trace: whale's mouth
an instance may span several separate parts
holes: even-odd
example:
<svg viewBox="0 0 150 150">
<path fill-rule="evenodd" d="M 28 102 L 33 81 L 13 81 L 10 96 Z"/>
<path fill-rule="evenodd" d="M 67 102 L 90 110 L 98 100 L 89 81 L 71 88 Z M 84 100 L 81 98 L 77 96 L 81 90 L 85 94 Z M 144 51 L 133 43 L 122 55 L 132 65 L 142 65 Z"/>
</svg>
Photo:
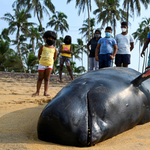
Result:
<svg viewBox="0 0 150 150">
<path fill-rule="evenodd" d="M 90 111 L 89 103 L 88 92 L 87 94 L 87 103 L 88 117 L 88 129 L 87 142 L 87 146 L 92 146 L 91 137 L 91 132 L 92 130 L 90 121 L 91 121 L 90 117 L 91 119 L 90 114 L 89 109 Z"/>
<path fill-rule="evenodd" d="M 88 136 L 87 145 L 89 146 L 95 146 L 93 145 L 92 145 L 91 140 L 91 130 L 88 125 Z"/>
<path fill-rule="evenodd" d="M 88 92 L 87 95 L 87 104 L 88 118 L 88 129 L 87 142 L 87 146 L 93 146 L 96 144 L 93 144 L 92 139 L 92 118 L 91 113 L 90 100 L 88 96 Z"/>
<path fill-rule="evenodd" d="M 103 103 L 105 98 L 102 92 L 101 94 L 102 95 L 98 97 L 97 94 L 99 94 L 99 91 L 98 93 L 94 92 L 97 91 L 94 89 L 92 89 L 88 91 L 87 96 L 87 107 L 88 119 L 88 123 L 87 144 L 89 146 L 93 146 L 97 143 L 104 140 L 106 137 L 108 132 L 107 123 L 105 121 L 106 107 L 105 109 L 104 104 L 100 104 L 99 102 L 101 99 L 101 103 Z"/>
</svg>

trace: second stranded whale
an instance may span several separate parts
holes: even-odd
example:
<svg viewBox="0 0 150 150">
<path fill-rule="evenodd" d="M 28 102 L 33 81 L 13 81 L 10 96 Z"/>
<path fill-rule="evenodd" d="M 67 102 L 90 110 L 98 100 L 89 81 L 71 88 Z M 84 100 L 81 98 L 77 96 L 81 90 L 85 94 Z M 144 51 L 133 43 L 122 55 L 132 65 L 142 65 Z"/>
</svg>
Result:
<svg viewBox="0 0 150 150">
<path fill-rule="evenodd" d="M 132 128 L 138 124 L 142 124 L 150 121 L 150 79 L 148 79 L 150 76 L 150 69 L 142 74 L 132 69 L 128 68 L 123 68 L 115 67 L 113 68 L 108 68 L 102 69 L 95 71 L 90 72 L 83 75 L 74 80 L 61 90 L 54 98 L 44 109 L 40 116 L 37 129 L 38 133 L 38 138 L 42 140 L 47 141 L 53 142 L 61 144 L 77 146 L 84 146 L 93 145 L 97 143 L 112 137 L 116 135 Z"/>
</svg>

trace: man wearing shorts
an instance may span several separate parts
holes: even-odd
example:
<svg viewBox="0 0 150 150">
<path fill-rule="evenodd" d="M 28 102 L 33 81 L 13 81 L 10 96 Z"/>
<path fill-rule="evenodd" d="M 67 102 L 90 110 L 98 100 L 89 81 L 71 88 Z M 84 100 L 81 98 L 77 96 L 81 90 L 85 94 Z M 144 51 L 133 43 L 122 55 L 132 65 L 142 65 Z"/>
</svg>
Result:
<svg viewBox="0 0 150 150">
<path fill-rule="evenodd" d="M 115 38 L 115 39 L 117 43 L 118 50 L 116 55 L 115 60 L 116 67 L 122 67 L 120 66 L 127 67 L 128 67 L 129 63 L 130 65 L 131 53 L 132 49 L 133 51 L 134 45 L 134 39 L 132 35 L 128 34 L 128 27 L 127 22 L 123 22 L 121 24 L 121 28 L 122 32 L 121 34 L 117 34 Z"/>
</svg>

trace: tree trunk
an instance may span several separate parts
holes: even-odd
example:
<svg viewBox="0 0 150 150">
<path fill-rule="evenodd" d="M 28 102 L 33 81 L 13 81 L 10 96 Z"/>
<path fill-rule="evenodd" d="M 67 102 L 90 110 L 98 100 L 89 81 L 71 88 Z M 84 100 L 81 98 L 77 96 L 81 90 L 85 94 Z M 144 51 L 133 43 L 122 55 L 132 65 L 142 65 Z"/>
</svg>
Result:
<svg viewBox="0 0 150 150">
<path fill-rule="evenodd" d="M 35 54 L 35 42 L 34 44 L 35 38 L 32 38 L 32 49 L 34 56 Z"/>
<path fill-rule="evenodd" d="M 129 0 L 128 0 L 127 7 L 127 24 L 128 26 L 129 18 Z"/>
<path fill-rule="evenodd" d="M 40 29 L 44 34 L 44 31 L 42 25 L 41 20 L 38 14 L 38 11 L 37 13 L 37 17 L 40 24 Z"/>
<path fill-rule="evenodd" d="M 88 37 L 88 41 L 90 41 L 90 11 L 89 4 L 88 0 L 87 0 L 87 4 L 88 16 L 88 20 L 89 28 Z M 89 52 L 87 50 L 87 65 L 88 63 L 87 68 L 88 66 L 87 71 L 89 71 Z"/>
<path fill-rule="evenodd" d="M 139 60 L 138 67 L 138 71 L 140 71 L 140 48 L 141 50 L 140 44 L 140 40 L 139 43 Z"/>
<path fill-rule="evenodd" d="M 83 49 L 82 51 L 82 68 L 83 66 Z"/>
<path fill-rule="evenodd" d="M 114 27 L 114 39 L 116 34 L 116 28 L 115 30 L 116 24 L 115 19 L 115 15 L 113 13 L 113 17 Z"/>
<path fill-rule="evenodd" d="M 19 35 L 19 30 L 20 30 L 18 26 L 17 37 L 17 48 L 21 62 L 23 69 L 24 73 L 26 73 L 26 70 L 23 64 L 22 55 L 20 50 L 20 46 Z"/>
<path fill-rule="evenodd" d="M 113 26 L 114 30 L 114 37 L 115 39 L 116 32 L 115 25 L 116 27 L 115 20 L 115 16 L 113 12 L 113 22 L 114 28 Z M 113 66 L 114 58 L 113 60 L 112 58 L 112 68 Z"/>
</svg>

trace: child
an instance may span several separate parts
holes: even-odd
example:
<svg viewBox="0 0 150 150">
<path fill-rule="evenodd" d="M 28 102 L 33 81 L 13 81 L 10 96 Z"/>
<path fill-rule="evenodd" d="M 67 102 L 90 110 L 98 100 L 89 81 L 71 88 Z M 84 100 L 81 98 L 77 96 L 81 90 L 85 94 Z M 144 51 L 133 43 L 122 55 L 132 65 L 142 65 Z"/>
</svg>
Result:
<svg viewBox="0 0 150 150">
<path fill-rule="evenodd" d="M 71 70 L 70 61 L 71 56 L 72 52 L 71 37 L 72 36 L 67 35 L 66 37 L 65 35 L 64 42 L 66 44 L 61 45 L 59 51 L 61 53 L 60 60 L 60 68 L 59 72 L 60 82 L 62 82 L 62 73 L 64 62 L 65 62 L 67 69 L 72 80 L 73 80 L 73 75 Z"/>
<path fill-rule="evenodd" d="M 96 61 L 99 61 L 99 69 L 102 68 L 106 67 L 110 67 L 111 65 L 111 58 L 112 60 L 115 56 L 117 52 L 117 47 L 115 39 L 114 39 L 111 37 L 112 29 L 111 27 L 106 27 L 105 32 L 105 37 L 100 39 L 99 39 L 96 49 L 95 53 L 95 57 Z M 99 55 L 97 55 L 99 50 L 100 50 Z"/>
<path fill-rule="evenodd" d="M 42 81 L 44 78 L 44 96 L 49 96 L 49 94 L 47 94 L 48 90 L 49 82 L 50 75 L 52 70 L 54 61 L 56 60 L 57 54 L 57 49 L 52 45 L 54 44 L 57 37 L 56 33 L 52 31 L 46 31 L 43 36 L 44 40 L 45 40 L 46 44 L 41 46 L 39 50 L 38 56 L 39 60 L 38 70 L 39 74 L 37 84 L 37 89 L 36 93 L 35 93 L 31 96 L 38 96 L 40 91 L 41 83 L 42 85 Z"/>
</svg>

